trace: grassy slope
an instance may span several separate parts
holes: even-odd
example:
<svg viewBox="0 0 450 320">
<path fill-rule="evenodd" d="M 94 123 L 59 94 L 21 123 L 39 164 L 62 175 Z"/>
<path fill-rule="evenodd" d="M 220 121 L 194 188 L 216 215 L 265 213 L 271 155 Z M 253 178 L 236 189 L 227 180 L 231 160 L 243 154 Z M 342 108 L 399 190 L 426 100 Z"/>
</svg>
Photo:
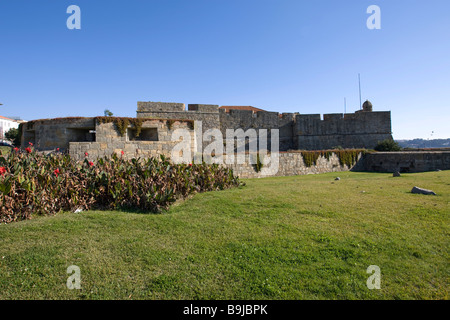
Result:
<svg viewBox="0 0 450 320">
<path fill-rule="evenodd" d="M 407 174 L 395 179 L 391 174 L 359 173 L 339 173 L 341 181 L 334 181 L 335 174 L 246 180 L 245 188 L 200 194 L 172 208 L 168 214 L 157 215 L 120 212 L 104 212 L 68 213 L 0 226 L 0 298 L 93 299 L 371 299 L 447 299 L 449 283 L 449 231 L 450 171 Z M 81 268 L 82 290 L 68 290 L 66 270 L 72 264 Z M 368 265 L 378 265 L 381 269 L 381 290 L 369 290 L 366 285 Z M 414 195 L 409 192 L 414 185 L 435 190 L 439 196 Z"/>
</svg>

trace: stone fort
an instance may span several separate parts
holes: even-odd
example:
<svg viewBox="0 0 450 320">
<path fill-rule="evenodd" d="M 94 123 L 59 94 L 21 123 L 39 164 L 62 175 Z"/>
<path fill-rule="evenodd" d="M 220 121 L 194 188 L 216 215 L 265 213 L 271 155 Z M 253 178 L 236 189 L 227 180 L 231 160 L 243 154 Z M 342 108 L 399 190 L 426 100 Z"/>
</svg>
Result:
<svg viewBox="0 0 450 320">
<path fill-rule="evenodd" d="M 184 103 L 142 102 L 138 102 L 137 117 L 147 118 L 176 119 L 184 119 L 202 121 L 204 131 L 215 128 L 219 128 L 225 138 L 226 128 L 235 130 L 240 128 L 245 131 L 250 128 L 257 129 L 268 129 L 268 137 L 270 141 L 270 129 L 279 129 L 279 145 L 280 151 L 297 150 L 312 150 L 331 149 L 339 147 L 346 148 L 364 148 L 371 149 L 375 147 L 378 142 L 387 139 L 392 139 L 391 126 L 391 116 L 390 111 L 382 111 L 374 112 L 371 102 L 365 101 L 362 110 L 352 113 L 346 113 L 324 114 L 322 119 L 320 114 L 280 113 L 267 111 L 249 106 L 225 106 L 198 104 L 189 104 L 187 110 Z"/>
<path fill-rule="evenodd" d="M 22 148 L 27 148 L 31 142 L 36 150 L 44 153 L 57 151 L 69 153 L 74 159 L 83 160 L 88 153 L 88 159 L 94 161 L 99 157 L 110 156 L 115 153 L 126 158 L 138 157 L 143 158 L 164 155 L 171 157 L 172 148 L 180 141 L 172 141 L 172 133 L 177 129 L 185 129 L 191 133 L 191 151 L 196 152 L 196 124 L 201 120 L 203 133 L 210 129 L 219 129 L 225 138 L 227 129 L 257 129 L 267 129 L 269 141 L 271 129 L 279 129 L 279 169 L 275 176 L 282 176 L 344 171 L 348 170 L 386 172 L 416 172 L 450 169 L 450 151 L 406 152 L 364 152 L 360 149 L 373 149 L 380 140 L 392 139 L 391 128 L 391 113 L 386 111 L 373 111 L 372 103 L 365 101 L 362 109 L 354 113 L 318 114 L 285 113 L 271 112 L 248 106 L 225 106 L 198 104 L 189 104 L 187 108 L 184 103 L 144 102 L 137 102 L 137 116 L 133 118 L 107 117 L 74 117 L 34 120 L 20 125 L 21 141 Z M 225 164 L 242 178 L 267 177 L 250 162 L 250 154 L 244 164 Z M 359 153 L 357 161 L 352 164 L 342 163 L 340 156 L 341 151 Z M 321 154 L 314 163 L 305 160 L 304 154 Z"/>
<path fill-rule="evenodd" d="M 224 106 L 201 104 L 190 104 L 186 107 L 184 103 L 150 102 L 137 102 L 137 114 L 135 118 L 108 117 L 72 117 L 34 120 L 20 126 L 22 148 L 27 148 L 31 142 L 37 151 L 50 152 L 57 150 L 68 153 L 75 159 L 84 160 L 86 152 L 92 160 L 116 153 L 128 158 L 138 157 L 143 158 L 165 155 L 171 157 L 172 148 L 180 141 L 172 141 L 172 133 L 177 129 L 189 130 L 192 137 L 190 144 L 193 154 L 197 151 L 196 127 L 201 120 L 202 134 L 210 129 L 219 129 L 225 138 L 227 129 L 258 130 L 267 128 L 268 146 L 270 151 L 271 130 L 279 129 L 280 168 L 277 175 L 293 175 L 348 170 L 335 155 L 330 159 L 321 159 L 313 166 L 305 165 L 301 152 L 308 150 L 353 149 L 373 149 L 380 140 L 392 139 L 391 126 L 391 111 L 374 111 L 371 103 L 367 100 L 361 109 L 354 113 L 316 114 L 284 113 L 271 112 L 249 106 Z M 230 165 L 236 173 L 243 177 L 260 177 L 250 162 L 245 165 Z M 224 147 L 227 142 L 224 138 Z"/>
<path fill-rule="evenodd" d="M 103 117 L 91 118 L 74 117 L 31 121 L 22 127 L 22 147 L 27 147 L 30 141 L 40 151 L 58 149 L 72 153 L 86 148 L 75 143 L 89 143 L 97 149 L 119 149 L 131 151 L 138 149 L 145 151 L 168 151 L 170 146 L 171 132 L 179 127 L 193 130 L 193 123 L 201 120 L 203 133 L 209 129 L 219 129 L 225 138 L 227 129 L 257 129 L 267 129 L 270 148 L 270 130 L 279 129 L 279 151 L 300 150 L 319 150 L 339 148 L 361 148 L 372 149 L 381 140 L 392 139 L 390 111 L 373 111 L 371 102 L 365 101 L 362 109 L 353 113 L 324 114 L 322 119 L 321 114 L 310 114 L 270 112 L 249 106 L 224 106 L 200 104 L 189 104 L 187 110 L 184 103 L 148 102 L 137 102 L 137 118 L 143 122 L 140 136 L 135 138 L 135 127 L 129 123 L 125 134 L 120 135 L 111 123 L 101 123 L 98 119 Z M 95 142 L 103 145 L 96 146 Z"/>
</svg>

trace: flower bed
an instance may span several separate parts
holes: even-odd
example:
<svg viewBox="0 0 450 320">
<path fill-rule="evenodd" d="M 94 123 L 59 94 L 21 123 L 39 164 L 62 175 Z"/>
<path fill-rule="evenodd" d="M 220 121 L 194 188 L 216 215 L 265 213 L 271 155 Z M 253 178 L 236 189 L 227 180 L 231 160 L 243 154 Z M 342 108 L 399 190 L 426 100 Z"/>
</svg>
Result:
<svg viewBox="0 0 450 320">
<path fill-rule="evenodd" d="M 68 155 L 57 152 L 46 155 L 36 154 L 31 145 L 23 152 L 17 148 L 9 154 L 0 156 L 0 221 L 5 223 L 31 218 L 32 214 L 52 215 L 62 210 L 67 211 L 98 209 L 118 209 L 122 208 L 135 209 L 153 212 L 160 212 L 166 209 L 176 200 L 198 192 L 218 190 L 239 186 L 240 182 L 231 169 L 216 165 L 196 164 L 173 164 L 163 156 L 159 159 L 154 158 L 126 160 L 115 154 L 110 157 L 99 158 L 95 163 L 86 159 L 82 162 L 76 162 Z"/>
</svg>

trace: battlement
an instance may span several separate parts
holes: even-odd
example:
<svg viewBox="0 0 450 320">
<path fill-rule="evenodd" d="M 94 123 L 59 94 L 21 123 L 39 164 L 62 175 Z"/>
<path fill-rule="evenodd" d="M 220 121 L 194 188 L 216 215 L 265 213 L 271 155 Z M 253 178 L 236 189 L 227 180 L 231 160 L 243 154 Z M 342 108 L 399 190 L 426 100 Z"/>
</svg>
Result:
<svg viewBox="0 0 450 320">
<path fill-rule="evenodd" d="M 155 102 L 142 102 L 140 101 L 136 104 L 138 105 L 137 110 L 137 114 L 148 113 L 175 113 L 173 112 L 180 113 L 188 112 L 209 113 L 214 113 L 218 114 L 219 110 L 219 105 L 199 104 L 188 104 L 188 108 L 186 111 L 186 107 L 184 103 Z"/>
<path fill-rule="evenodd" d="M 343 134 L 382 133 L 391 134 L 391 116 L 389 111 L 387 112 L 365 112 L 349 114 L 324 114 L 322 121 L 320 114 L 308 115 L 297 115 L 295 118 L 295 125 L 300 135 L 320 135 Z"/>
<path fill-rule="evenodd" d="M 157 102 L 137 102 L 137 112 L 181 112 L 185 111 L 185 104 L 183 103 L 179 103 Z"/>
<path fill-rule="evenodd" d="M 334 113 L 332 114 L 324 114 L 323 117 L 323 121 L 335 121 L 342 120 L 344 118 L 343 114 L 339 113 Z"/>
<path fill-rule="evenodd" d="M 296 121 L 320 121 L 321 119 L 321 114 L 300 114 L 296 116 Z"/>
<path fill-rule="evenodd" d="M 219 111 L 219 106 L 217 105 L 198 104 L 189 104 L 188 107 L 188 111 L 200 112 L 207 113 L 218 113 Z"/>
</svg>

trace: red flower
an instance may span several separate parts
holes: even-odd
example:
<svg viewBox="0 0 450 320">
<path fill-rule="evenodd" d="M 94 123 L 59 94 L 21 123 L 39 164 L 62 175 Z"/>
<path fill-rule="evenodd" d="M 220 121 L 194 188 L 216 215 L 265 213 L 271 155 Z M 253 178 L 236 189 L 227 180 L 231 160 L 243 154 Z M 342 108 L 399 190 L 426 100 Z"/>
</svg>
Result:
<svg viewBox="0 0 450 320">
<path fill-rule="evenodd" d="M 192 164 L 189 164 L 190 167 L 192 167 Z"/>
<path fill-rule="evenodd" d="M 90 166 L 93 166 L 94 164 L 91 160 L 89 163 Z"/>
<path fill-rule="evenodd" d="M 29 142 L 29 145 L 32 146 L 33 146 L 33 143 Z"/>
<path fill-rule="evenodd" d="M 32 152 L 31 148 L 28 147 L 25 149 L 27 153 L 31 153 Z"/>
<path fill-rule="evenodd" d="M 17 153 L 19 150 L 19 148 L 15 147 L 14 149 Z"/>
<path fill-rule="evenodd" d="M 86 151 L 85 153 L 85 157 L 88 157 L 88 153 Z"/>
<path fill-rule="evenodd" d="M 54 173 L 57 177 L 60 172 L 58 168 L 54 170 Z"/>
<path fill-rule="evenodd" d="M 121 153 L 122 157 L 124 155 L 124 151 L 122 149 Z"/>
<path fill-rule="evenodd" d="M 2 175 L 3 176 L 6 171 L 5 167 L 0 167 L 0 175 Z"/>
<path fill-rule="evenodd" d="M 59 152 L 60 148 L 57 148 L 56 151 Z"/>
</svg>

